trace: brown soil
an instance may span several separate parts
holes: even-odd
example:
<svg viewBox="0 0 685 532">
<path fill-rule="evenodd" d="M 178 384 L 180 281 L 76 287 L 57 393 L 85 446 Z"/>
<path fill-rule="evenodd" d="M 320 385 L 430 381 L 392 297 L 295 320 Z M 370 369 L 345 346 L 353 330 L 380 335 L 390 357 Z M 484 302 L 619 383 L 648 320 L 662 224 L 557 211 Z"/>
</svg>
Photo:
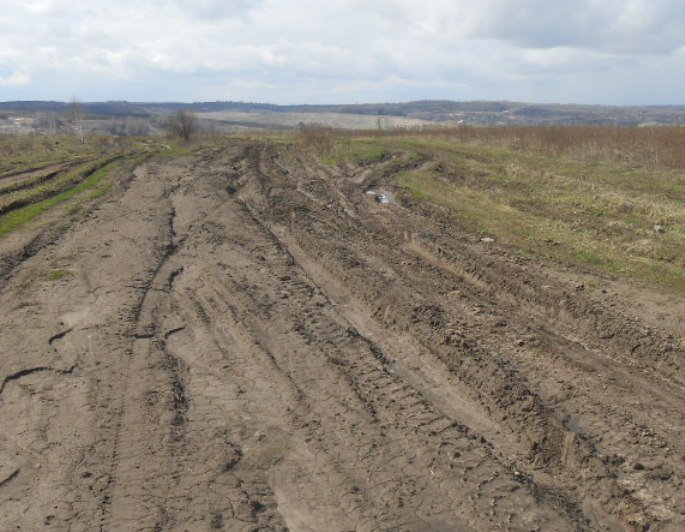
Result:
<svg viewBox="0 0 685 532">
<path fill-rule="evenodd" d="M 392 175 L 408 163 L 400 157 L 369 168 L 325 169 L 293 148 L 247 143 L 187 158 L 146 163 L 96 208 L 31 237 L 18 252 L 18 237 L 0 243 L 0 356 L 0 530 L 389 530 L 516 530 L 631 529 L 682 530 L 685 526 L 685 372 L 682 321 L 667 319 L 646 324 L 620 295 L 587 289 L 580 279 L 519 256 L 464 231 L 450 213 L 418 205 L 392 188 Z M 392 202 L 383 205 L 369 190 L 387 193 Z"/>
</svg>

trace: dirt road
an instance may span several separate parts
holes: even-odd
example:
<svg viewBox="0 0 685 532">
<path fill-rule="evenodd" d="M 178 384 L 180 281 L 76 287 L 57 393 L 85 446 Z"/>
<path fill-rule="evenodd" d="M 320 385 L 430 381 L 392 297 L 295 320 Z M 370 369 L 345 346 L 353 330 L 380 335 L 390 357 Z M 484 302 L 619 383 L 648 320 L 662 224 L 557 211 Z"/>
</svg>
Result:
<svg viewBox="0 0 685 532">
<path fill-rule="evenodd" d="M 578 280 L 511 253 L 462 230 L 451 214 L 414 203 L 392 188 L 392 175 L 415 163 L 398 156 L 368 168 L 326 169 L 291 148 L 245 142 L 187 157 L 146 163 L 89 213 L 60 221 L 17 251 L 17 239 L 0 242 L 0 357 L 0 530 L 490 530 L 685 529 L 685 376 L 683 331 L 674 320 L 667 329 L 644 324 L 619 299 L 591 294 Z"/>
</svg>

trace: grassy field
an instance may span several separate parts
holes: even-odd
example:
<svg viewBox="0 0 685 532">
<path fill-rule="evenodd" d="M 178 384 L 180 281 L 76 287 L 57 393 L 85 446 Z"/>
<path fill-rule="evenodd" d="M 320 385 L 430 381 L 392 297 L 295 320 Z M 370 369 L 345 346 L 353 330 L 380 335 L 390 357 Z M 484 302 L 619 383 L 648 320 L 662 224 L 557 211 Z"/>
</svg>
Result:
<svg viewBox="0 0 685 532">
<path fill-rule="evenodd" d="M 83 145 L 75 137 L 55 136 L 0 135 L 0 239 L 53 208 L 69 200 L 76 199 L 77 203 L 70 208 L 77 209 L 81 202 L 101 197 L 111 189 L 112 182 L 106 178 L 114 171 L 123 166 L 129 167 L 146 157 L 161 159 L 180 157 L 204 150 L 212 150 L 231 139 L 219 139 L 214 137 L 200 138 L 192 144 L 183 144 L 171 139 L 151 138 L 138 138 L 92 137 Z"/>
<path fill-rule="evenodd" d="M 420 134 L 405 132 L 370 136 L 348 135 L 331 143 L 320 157 L 326 165 L 350 164 L 366 165 L 394 154 L 407 154 L 426 163 L 397 174 L 395 184 L 411 198 L 450 209 L 467 229 L 523 253 L 554 262 L 657 285 L 685 293 L 685 128 L 637 129 L 570 127 L 566 128 L 481 128 L 431 131 Z"/>
<path fill-rule="evenodd" d="M 56 194 L 47 196 L 43 199 L 33 201 L 4 215 L 0 216 L 0 238 L 6 235 L 42 214 L 52 208 L 87 191 L 91 191 L 89 198 L 91 199 L 99 197 L 105 193 L 107 189 L 103 186 L 99 186 L 101 182 L 118 163 L 118 161 L 112 161 L 93 172 L 72 186 L 67 188 L 61 192 Z"/>
<path fill-rule="evenodd" d="M 0 136 L 0 234 L 0 238 L 8 234 L 52 208 L 77 196 L 91 199 L 103 194 L 107 189 L 107 185 L 101 183 L 110 172 L 138 153 L 145 151 L 145 147 L 133 141 L 122 141 L 112 138 L 91 138 L 87 144 L 80 144 L 74 137 L 51 136 Z"/>
<path fill-rule="evenodd" d="M 117 140 L 104 137 L 98 137 L 85 144 L 80 144 L 76 138 L 67 136 L 13 135 L 2 135 L 0 139 L 0 179 L 8 174 L 42 168 L 52 164 L 68 161 L 75 161 L 99 157 L 105 152 L 110 151 L 115 152 L 121 149 L 122 143 Z"/>
</svg>

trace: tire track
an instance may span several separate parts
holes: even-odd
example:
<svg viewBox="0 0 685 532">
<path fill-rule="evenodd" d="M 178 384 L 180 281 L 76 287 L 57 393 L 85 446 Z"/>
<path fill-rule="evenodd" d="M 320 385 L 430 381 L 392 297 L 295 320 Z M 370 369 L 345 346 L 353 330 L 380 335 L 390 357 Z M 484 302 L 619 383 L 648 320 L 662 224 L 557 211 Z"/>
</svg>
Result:
<svg viewBox="0 0 685 532">
<path fill-rule="evenodd" d="M 682 417 L 683 403 L 678 387 L 673 387 L 672 372 L 660 378 L 663 385 L 648 382 L 622 369 L 633 365 L 619 355 L 621 350 L 588 348 L 564 331 L 569 318 L 548 320 L 536 297 L 540 288 L 530 284 L 516 285 L 517 274 L 507 262 L 491 254 L 480 268 L 475 267 L 469 250 L 458 244 L 462 257 L 455 256 L 455 247 L 441 240 L 439 253 L 458 269 L 452 271 L 424 249 L 401 248 L 403 222 L 393 215 L 395 208 L 369 207 L 366 214 L 361 192 L 351 192 L 345 180 L 329 176 L 327 187 L 341 186 L 350 200 L 357 198 L 357 211 L 364 224 L 329 205 L 323 210 L 306 196 L 296 196 L 282 186 L 282 193 L 253 201 L 257 189 L 246 187 L 243 192 L 256 218 L 269 219 L 282 238 L 290 238 L 289 247 L 303 245 L 315 266 L 318 261 L 364 301 L 370 303 L 390 335 L 409 331 L 427 351 L 433 352 L 475 393 L 498 426 L 508 427 L 502 438 L 510 443 L 497 446 L 518 470 L 528 471 L 535 484 L 559 487 L 593 521 L 611 523 L 616 513 L 637 527 L 661 518 L 667 521 L 678 518 L 668 507 L 678 503 L 673 488 L 663 493 L 663 482 L 643 478 L 650 490 L 635 498 L 635 475 L 626 468 L 626 461 L 639 461 L 638 455 L 618 435 L 627 433 L 621 423 L 625 423 L 607 400 L 602 408 L 598 388 L 614 387 L 625 406 L 636 398 L 627 394 L 637 388 L 646 399 L 655 393 Z M 573 404 L 588 404 L 589 414 L 575 409 L 574 415 L 548 397 L 556 392 L 549 379 L 551 373 L 560 381 L 588 395 L 574 395 Z M 287 174 L 266 167 L 263 156 L 252 170 L 263 175 L 259 180 L 279 182 L 307 171 L 290 167 Z M 444 224 L 398 207 L 424 233 L 435 228 L 446 231 Z M 570 318 L 580 334 L 588 334 L 594 344 L 598 325 L 580 316 Z M 671 422 L 660 431 L 664 448 L 679 447 L 677 430 Z M 634 335 L 629 328 L 610 338 L 610 346 L 621 346 Z M 610 500 L 602 511 L 594 501 L 605 492 L 624 492 Z M 499 270 L 509 272 L 500 286 L 488 277 Z M 512 451 L 528 440 L 531 450 L 526 458 Z M 629 419 L 631 427 L 641 418 L 652 424 L 639 408 Z M 651 349 L 668 345 L 652 334 Z M 591 386 L 583 376 L 593 372 L 600 381 Z M 560 361 L 564 370 L 552 365 L 544 359 Z M 291 211 L 287 217 L 279 205 L 288 205 Z M 574 299 L 567 293 L 561 293 L 560 299 Z M 459 267 L 460 258 L 464 257 L 467 267 Z M 615 445 L 622 449 L 623 456 L 615 453 Z M 552 298 L 561 291 L 547 291 Z M 583 303 L 589 310 L 595 303 Z M 575 491 L 580 480 L 583 490 Z M 454 292 L 458 297 L 445 297 Z"/>
<path fill-rule="evenodd" d="M 0 484 L 0 528 L 203 530 L 407 530 L 504 529 L 553 530 L 681 529 L 685 399 L 677 367 L 679 338 L 648 330 L 540 265 L 473 242 L 445 212 L 407 203 L 381 205 L 363 193 L 366 185 L 392 189 L 393 174 L 416 163 L 400 155 L 363 169 L 328 169 L 294 147 L 244 141 L 187 157 L 151 163 L 122 198 L 113 198 L 44 251 L 16 265 L 16 275 L 61 269 L 76 273 L 54 282 L 37 282 L 20 296 L 18 279 L 8 279 L 0 298 L 10 311 L 0 317 L 0 345 L 10 347 L 0 387 L 0 410 L 16 422 L 0 440 L 0 456 L 9 457 Z M 53 375 L 75 362 L 69 380 Z"/>
</svg>

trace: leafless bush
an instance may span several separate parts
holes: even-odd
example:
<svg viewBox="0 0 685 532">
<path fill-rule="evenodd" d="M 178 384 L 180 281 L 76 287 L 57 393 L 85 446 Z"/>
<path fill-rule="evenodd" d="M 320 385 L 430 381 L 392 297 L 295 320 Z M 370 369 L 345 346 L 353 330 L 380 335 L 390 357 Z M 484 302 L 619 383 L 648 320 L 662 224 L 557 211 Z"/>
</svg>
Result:
<svg viewBox="0 0 685 532">
<path fill-rule="evenodd" d="M 83 108 L 79 101 L 73 100 L 69 107 L 69 116 L 73 126 L 75 133 L 79 139 L 81 144 L 85 143 L 85 139 L 84 126 L 83 122 L 84 120 L 84 113 Z"/>
<path fill-rule="evenodd" d="M 169 117 L 167 124 L 167 130 L 171 136 L 175 137 L 187 142 L 194 136 L 196 135 L 199 129 L 198 121 L 196 115 L 190 111 L 185 109 L 180 109 Z"/>
</svg>

